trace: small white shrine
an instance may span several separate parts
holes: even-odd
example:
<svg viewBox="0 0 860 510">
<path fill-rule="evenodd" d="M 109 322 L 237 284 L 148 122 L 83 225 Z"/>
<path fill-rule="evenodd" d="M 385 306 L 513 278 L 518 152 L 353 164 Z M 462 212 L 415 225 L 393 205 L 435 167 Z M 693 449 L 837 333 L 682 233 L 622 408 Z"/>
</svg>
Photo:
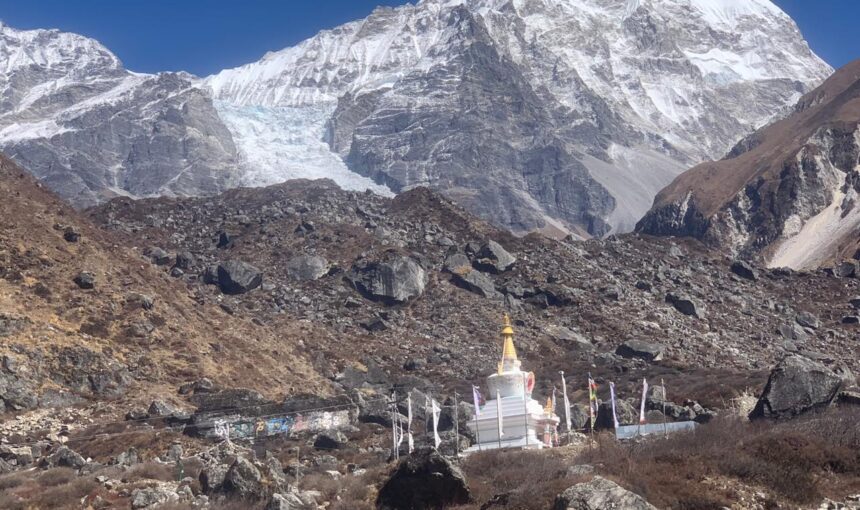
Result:
<svg viewBox="0 0 860 510">
<path fill-rule="evenodd" d="M 468 453 L 478 451 L 505 448 L 539 449 L 552 447 L 560 419 L 554 412 L 551 400 L 545 407 L 532 397 L 535 381 L 534 373 L 522 371 L 513 342 L 514 332 L 509 318 L 506 314 L 502 331 L 503 343 L 502 359 L 499 364 L 497 373 L 490 375 L 487 379 L 486 403 L 476 410 L 476 417 L 468 422 L 468 426 L 475 435 L 476 444 L 465 451 Z"/>
</svg>

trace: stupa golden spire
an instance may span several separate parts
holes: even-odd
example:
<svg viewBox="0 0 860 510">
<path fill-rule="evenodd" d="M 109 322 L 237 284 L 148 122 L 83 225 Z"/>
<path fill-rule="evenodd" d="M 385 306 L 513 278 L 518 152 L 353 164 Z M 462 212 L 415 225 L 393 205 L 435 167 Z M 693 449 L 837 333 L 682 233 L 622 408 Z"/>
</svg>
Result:
<svg viewBox="0 0 860 510">
<path fill-rule="evenodd" d="M 510 365 L 518 360 L 516 351 L 513 340 L 514 333 L 509 315 L 505 314 L 502 332 L 503 340 L 503 348 L 502 359 L 499 365 L 498 372 L 502 373 L 506 365 Z"/>
</svg>

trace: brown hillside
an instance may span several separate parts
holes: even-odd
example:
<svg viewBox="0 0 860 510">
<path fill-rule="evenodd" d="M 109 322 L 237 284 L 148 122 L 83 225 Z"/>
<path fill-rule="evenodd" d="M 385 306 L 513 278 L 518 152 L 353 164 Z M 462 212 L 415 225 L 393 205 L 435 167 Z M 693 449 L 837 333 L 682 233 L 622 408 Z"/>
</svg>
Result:
<svg viewBox="0 0 860 510">
<path fill-rule="evenodd" d="M 249 386 L 271 396 L 311 388 L 323 393 L 327 391 L 290 339 L 296 336 L 325 335 L 310 324 L 287 324 L 275 329 L 253 323 L 249 318 L 229 315 L 215 304 L 199 304 L 190 291 L 151 266 L 136 249 L 125 246 L 117 237 L 96 227 L 4 157 L 0 156 L 0 260 L 0 331 L 5 371 L 0 375 L 7 390 L 3 396 L 7 411 L 37 405 L 62 405 L 88 398 L 137 399 L 175 395 L 177 384 L 206 376 L 225 386 Z M 83 270 L 92 274 L 96 283 L 92 289 L 80 289 L 74 280 Z"/>
</svg>

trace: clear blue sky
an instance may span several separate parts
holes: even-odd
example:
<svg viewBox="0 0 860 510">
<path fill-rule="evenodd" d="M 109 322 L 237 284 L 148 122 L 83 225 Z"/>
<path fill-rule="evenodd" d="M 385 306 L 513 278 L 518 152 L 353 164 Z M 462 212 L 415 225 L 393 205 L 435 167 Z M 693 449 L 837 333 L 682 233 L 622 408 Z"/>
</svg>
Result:
<svg viewBox="0 0 860 510">
<path fill-rule="evenodd" d="M 376 5 L 396 5 L 407 3 L 403 0 L 59 0 L 0 0 L 0 19 L 15 28 L 55 28 L 80 33 L 97 39 L 119 56 L 129 69 L 142 72 L 185 70 L 198 75 L 204 75 L 257 60 L 267 51 L 291 46 L 323 29 L 366 16 Z M 798 23 L 815 51 L 832 65 L 838 67 L 860 56 L 860 0 L 776 0 Z"/>
</svg>

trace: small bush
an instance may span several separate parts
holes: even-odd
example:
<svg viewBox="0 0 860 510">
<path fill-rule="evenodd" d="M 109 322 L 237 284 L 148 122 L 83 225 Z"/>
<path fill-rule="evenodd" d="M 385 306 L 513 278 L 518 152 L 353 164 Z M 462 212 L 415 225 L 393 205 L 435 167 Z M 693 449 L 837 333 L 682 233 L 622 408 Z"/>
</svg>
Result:
<svg viewBox="0 0 860 510">
<path fill-rule="evenodd" d="M 70 482 L 77 477 L 77 476 L 74 470 L 70 468 L 55 468 L 49 469 L 38 476 L 37 483 L 43 487 L 52 487 L 69 483 Z"/>
<path fill-rule="evenodd" d="M 164 482 L 175 481 L 177 476 L 175 464 L 161 464 L 153 462 L 144 462 L 146 463 L 137 464 L 130 467 L 123 477 L 123 481 L 132 482 L 143 480 L 156 480 Z"/>
</svg>

